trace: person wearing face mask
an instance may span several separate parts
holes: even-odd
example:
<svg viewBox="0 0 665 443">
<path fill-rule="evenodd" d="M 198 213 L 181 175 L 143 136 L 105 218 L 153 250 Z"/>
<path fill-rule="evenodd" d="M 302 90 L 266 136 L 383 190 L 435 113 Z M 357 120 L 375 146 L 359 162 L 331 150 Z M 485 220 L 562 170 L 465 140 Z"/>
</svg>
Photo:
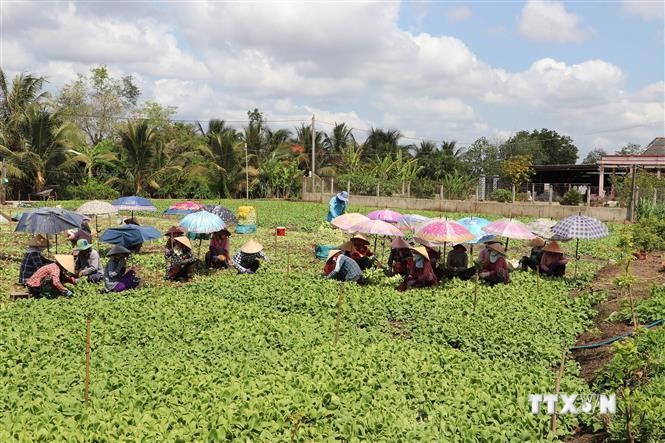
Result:
<svg viewBox="0 0 665 443">
<path fill-rule="evenodd" d="M 508 265 L 505 259 L 505 249 L 498 243 L 493 243 L 486 246 L 488 253 L 487 262 L 482 263 L 482 271 L 479 273 L 479 277 L 491 285 L 494 285 L 500 283 L 508 283 L 510 282 Z"/>
<path fill-rule="evenodd" d="M 413 259 L 407 276 L 397 289 L 403 291 L 409 288 L 418 288 L 435 286 L 438 282 L 437 278 L 435 274 L 428 256 L 428 251 L 423 245 L 415 248 L 411 248 L 413 255 Z"/>
</svg>

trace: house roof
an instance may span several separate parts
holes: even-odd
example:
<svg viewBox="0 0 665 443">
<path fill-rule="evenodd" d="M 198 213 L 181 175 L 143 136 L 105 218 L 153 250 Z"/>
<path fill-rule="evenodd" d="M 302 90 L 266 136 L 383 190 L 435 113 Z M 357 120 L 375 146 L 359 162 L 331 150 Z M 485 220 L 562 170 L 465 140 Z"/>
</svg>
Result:
<svg viewBox="0 0 665 443">
<path fill-rule="evenodd" d="M 665 137 L 657 137 L 648 145 L 642 155 L 665 155 Z"/>
</svg>

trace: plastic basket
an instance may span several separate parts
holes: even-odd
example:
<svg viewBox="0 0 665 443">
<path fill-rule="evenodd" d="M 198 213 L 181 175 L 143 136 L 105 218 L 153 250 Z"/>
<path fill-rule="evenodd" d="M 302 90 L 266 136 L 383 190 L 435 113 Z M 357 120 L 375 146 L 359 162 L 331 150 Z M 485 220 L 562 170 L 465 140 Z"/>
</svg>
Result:
<svg viewBox="0 0 665 443">
<path fill-rule="evenodd" d="M 322 260 L 326 260 L 328 256 L 329 251 L 337 248 L 336 246 L 330 245 L 321 245 L 317 244 L 316 246 L 315 244 L 314 252 L 317 259 Z"/>
<path fill-rule="evenodd" d="M 235 231 L 236 233 L 241 234 L 247 234 L 256 232 L 256 225 L 254 224 L 240 224 L 236 226 Z"/>
</svg>

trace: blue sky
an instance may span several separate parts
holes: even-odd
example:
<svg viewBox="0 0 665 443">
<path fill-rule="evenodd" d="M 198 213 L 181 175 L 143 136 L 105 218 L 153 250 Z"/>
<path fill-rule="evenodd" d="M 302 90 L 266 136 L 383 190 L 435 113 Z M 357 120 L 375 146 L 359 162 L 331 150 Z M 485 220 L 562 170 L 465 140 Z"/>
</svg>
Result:
<svg viewBox="0 0 665 443">
<path fill-rule="evenodd" d="M 517 2 L 318 2 L 167 2 L 4 2 L 1 6 L 0 65 L 11 74 L 28 70 L 48 77 L 54 90 L 97 64 L 106 64 L 114 75 L 134 74 L 145 98 L 178 108 L 178 118 L 244 120 L 248 109 L 260 108 L 275 126 L 295 127 L 299 122 L 280 122 L 276 120 L 308 120 L 314 112 L 325 130 L 334 122 L 347 122 L 362 140 L 368 127 L 398 128 L 405 136 L 404 143 L 425 139 L 458 141 L 463 146 L 483 136 L 498 142 L 519 130 L 549 128 L 571 136 L 583 155 L 595 147 L 612 151 L 629 142 L 647 144 L 653 137 L 665 135 L 665 87 L 664 2 L 658 1 L 588 2 L 525 1 Z"/>
</svg>

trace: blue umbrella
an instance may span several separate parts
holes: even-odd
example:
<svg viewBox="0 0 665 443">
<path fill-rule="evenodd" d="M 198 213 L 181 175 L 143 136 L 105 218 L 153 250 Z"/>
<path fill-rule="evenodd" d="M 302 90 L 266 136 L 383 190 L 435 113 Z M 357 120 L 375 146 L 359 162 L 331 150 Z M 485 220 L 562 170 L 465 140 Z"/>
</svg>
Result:
<svg viewBox="0 0 665 443">
<path fill-rule="evenodd" d="M 59 208 L 44 207 L 28 212 L 24 212 L 19 220 L 15 230 L 17 232 L 23 232 L 49 234 L 56 234 L 71 229 L 79 229 L 85 218 L 83 215 L 70 211 Z"/>
<path fill-rule="evenodd" d="M 184 228 L 189 232 L 200 234 L 207 234 L 219 231 L 225 227 L 225 223 L 219 216 L 206 211 L 199 211 L 186 216 L 180 221 L 179 225 Z"/>
<path fill-rule="evenodd" d="M 106 243 L 117 245 L 120 245 L 127 248 L 141 244 L 146 241 L 158 239 L 162 237 L 162 235 L 158 230 L 151 226 L 123 225 L 117 227 L 109 228 L 101 235 L 100 240 Z"/>
<path fill-rule="evenodd" d="M 156 207 L 147 199 L 142 197 L 136 196 L 130 196 L 126 197 L 122 197 L 113 201 L 111 204 L 119 210 L 128 210 L 132 212 L 132 217 L 134 211 L 155 211 Z"/>
<path fill-rule="evenodd" d="M 483 243 L 483 242 L 494 239 L 496 237 L 492 234 L 489 234 L 481 229 L 491 223 L 489 220 L 479 217 L 466 217 L 457 221 L 468 229 L 475 237 L 475 239 L 468 242 L 468 243 L 473 244 Z"/>
</svg>

